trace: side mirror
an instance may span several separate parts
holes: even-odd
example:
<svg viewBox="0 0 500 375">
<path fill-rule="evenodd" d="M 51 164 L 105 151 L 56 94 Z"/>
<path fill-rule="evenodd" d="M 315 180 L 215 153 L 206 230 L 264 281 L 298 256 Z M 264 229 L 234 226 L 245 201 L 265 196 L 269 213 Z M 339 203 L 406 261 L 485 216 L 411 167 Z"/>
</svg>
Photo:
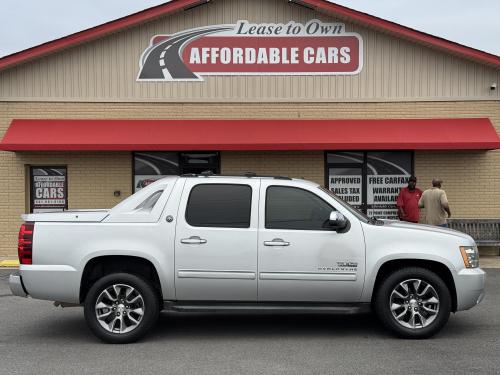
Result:
<svg viewBox="0 0 500 375">
<path fill-rule="evenodd" d="M 329 225 L 332 229 L 339 230 L 345 229 L 347 226 L 348 222 L 344 215 L 341 213 L 337 211 L 332 211 L 329 218 Z"/>
</svg>

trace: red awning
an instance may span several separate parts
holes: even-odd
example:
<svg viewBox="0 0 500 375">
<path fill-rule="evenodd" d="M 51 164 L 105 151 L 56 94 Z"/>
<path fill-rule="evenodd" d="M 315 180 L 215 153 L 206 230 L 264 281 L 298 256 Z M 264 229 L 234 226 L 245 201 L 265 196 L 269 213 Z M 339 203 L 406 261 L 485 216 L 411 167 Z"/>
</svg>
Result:
<svg viewBox="0 0 500 375">
<path fill-rule="evenodd" d="M 17 151 L 70 151 L 193 150 L 351 150 L 355 149 L 370 150 L 439 150 L 494 149 L 500 148 L 500 139 L 489 119 L 485 118 L 459 119 L 405 119 L 383 120 L 47 120 L 13 120 L 0 145 L 0 150 Z"/>
</svg>

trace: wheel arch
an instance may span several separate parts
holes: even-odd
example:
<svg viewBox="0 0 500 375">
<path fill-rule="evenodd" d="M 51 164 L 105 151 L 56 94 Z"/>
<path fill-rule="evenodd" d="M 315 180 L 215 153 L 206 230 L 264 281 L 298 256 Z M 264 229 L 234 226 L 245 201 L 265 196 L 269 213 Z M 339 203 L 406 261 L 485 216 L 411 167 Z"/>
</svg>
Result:
<svg viewBox="0 0 500 375">
<path fill-rule="evenodd" d="M 452 312 L 456 312 L 457 308 L 457 294 L 454 279 L 451 270 L 444 264 L 437 261 L 422 259 L 393 259 L 387 261 L 380 266 L 377 273 L 373 287 L 372 298 L 371 296 L 372 303 L 376 293 L 385 277 L 393 272 L 406 267 L 420 267 L 433 272 L 440 277 L 449 289 L 452 301 Z"/>
<path fill-rule="evenodd" d="M 136 256 L 124 255 L 104 255 L 97 256 L 88 260 L 83 270 L 80 284 L 79 301 L 83 303 L 89 290 L 95 281 L 102 277 L 111 273 L 124 272 L 137 275 L 152 283 L 157 293 L 161 304 L 163 300 L 162 289 L 158 271 L 153 263 L 148 259 Z"/>
</svg>

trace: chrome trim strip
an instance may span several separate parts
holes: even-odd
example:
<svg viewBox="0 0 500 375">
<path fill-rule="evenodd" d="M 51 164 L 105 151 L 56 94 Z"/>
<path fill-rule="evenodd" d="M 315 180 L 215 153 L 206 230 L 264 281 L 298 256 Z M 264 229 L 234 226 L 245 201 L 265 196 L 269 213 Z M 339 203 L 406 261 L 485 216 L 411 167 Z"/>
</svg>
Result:
<svg viewBox="0 0 500 375">
<path fill-rule="evenodd" d="M 310 273 L 288 272 L 261 272 L 259 275 L 259 279 L 264 280 L 292 280 L 315 281 L 356 281 L 357 277 L 356 273 Z"/>
<path fill-rule="evenodd" d="M 179 270 L 177 274 L 178 278 L 191 278 L 214 279 L 241 279 L 256 280 L 256 273 L 248 271 L 227 271 L 195 270 Z"/>
</svg>

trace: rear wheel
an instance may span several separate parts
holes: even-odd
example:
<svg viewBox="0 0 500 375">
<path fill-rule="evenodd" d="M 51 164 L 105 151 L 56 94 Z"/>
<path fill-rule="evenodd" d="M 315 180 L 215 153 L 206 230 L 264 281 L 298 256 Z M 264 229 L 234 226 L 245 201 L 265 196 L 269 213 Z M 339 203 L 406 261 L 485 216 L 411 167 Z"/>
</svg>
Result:
<svg viewBox="0 0 500 375">
<path fill-rule="evenodd" d="M 449 317 L 451 309 L 451 298 L 449 290 L 443 280 L 433 272 L 423 268 L 414 267 L 401 269 L 387 276 L 382 282 L 379 289 L 375 294 L 374 305 L 375 312 L 384 325 L 400 337 L 414 339 L 427 338 L 439 332 L 446 323 Z"/>
<path fill-rule="evenodd" d="M 135 275 L 126 273 L 114 273 L 101 278 L 91 287 L 85 300 L 84 313 L 88 326 L 96 336 L 108 343 L 128 343 L 133 342 L 144 336 L 151 327 L 156 323 L 159 313 L 159 301 L 152 284 Z"/>
</svg>

